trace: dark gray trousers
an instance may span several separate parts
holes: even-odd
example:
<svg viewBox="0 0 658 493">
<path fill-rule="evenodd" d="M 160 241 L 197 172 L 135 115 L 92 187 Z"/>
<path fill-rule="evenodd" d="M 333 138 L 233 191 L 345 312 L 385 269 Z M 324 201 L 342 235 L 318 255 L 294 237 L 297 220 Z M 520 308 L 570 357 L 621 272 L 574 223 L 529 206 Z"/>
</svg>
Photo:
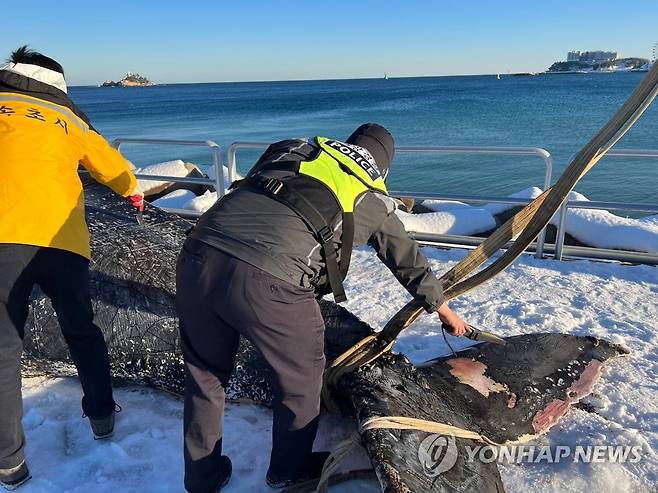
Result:
<svg viewBox="0 0 658 493">
<path fill-rule="evenodd" d="M 214 492 L 220 480 L 217 462 L 221 454 L 225 388 L 233 368 L 240 336 L 246 337 L 261 353 L 274 372 L 273 432 L 270 471 L 282 476 L 294 476 L 301 473 L 310 454 L 317 430 L 323 369 L 325 365 L 324 346 L 324 322 L 312 290 L 292 285 L 197 240 L 188 239 L 178 259 L 176 303 L 180 320 L 181 340 L 186 367 L 184 426 L 185 488 L 192 493 Z"/>
<path fill-rule="evenodd" d="M 82 404 L 84 412 L 91 417 L 106 417 L 114 409 L 107 349 L 101 330 L 93 323 L 93 314 L 89 289 L 89 261 L 83 257 L 67 251 L 26 245 L 0 244 L 0 469 L 14 468 L 24 460 L 24 435 L 21 422 L 23 410 L 21 392 L 21 356 L 23 347 L 24 327 L 28 315 L 29 299 L 33 287 L 36 283 L 51 300 L 73 361 L 77 368 L 84 394 Z"/>
</svg>

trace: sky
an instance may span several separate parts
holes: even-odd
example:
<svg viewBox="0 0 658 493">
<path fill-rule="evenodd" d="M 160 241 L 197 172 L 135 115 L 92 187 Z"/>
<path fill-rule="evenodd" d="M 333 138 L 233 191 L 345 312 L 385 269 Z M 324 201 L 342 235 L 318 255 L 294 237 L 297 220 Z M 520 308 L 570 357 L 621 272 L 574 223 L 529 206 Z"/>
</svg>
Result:
<svg viewBox="0 0 658 493">
<path fill-rule="evenodd" d="M 417 76 L 545 71 L 552 62 L 565 59 L 569 50 L 614 50 L 624 55 L 651 58 L 653 46 L 658 42 L 658 0 L 538 1 L 500 0 L 496 1 L 366 0 L 311 2 L 284 0 L 247 0 L 227 2 L 218 0 L 137 1 L 23 0 L 19 2 L 3 2 L 0 35 L 0 60 L 21 44 L 27 44 L 63 63 L 69 85 L 97 84 L 108 79 L 118 80 L 128 71 L 137 72 L 158 83 L 358 78 L 389 76 Z"/>
</svg>

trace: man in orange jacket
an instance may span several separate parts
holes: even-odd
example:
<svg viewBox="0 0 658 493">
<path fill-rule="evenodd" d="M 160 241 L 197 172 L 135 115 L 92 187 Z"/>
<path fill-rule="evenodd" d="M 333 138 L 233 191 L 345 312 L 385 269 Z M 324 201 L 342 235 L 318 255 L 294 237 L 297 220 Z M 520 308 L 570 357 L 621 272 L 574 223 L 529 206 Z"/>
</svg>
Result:
<svg viewBox="0 0 658 493">
<path fill-rule="evenodd" d="M 81 163 L 95 179 L 126 198 L 133 194 L 136 183 L 130 164 L 97 133 L 87 118 L 68 97 L 63 69 L 59 63 L 26 47 L 14 51 L 8 64 L 0 65 L 0 401 L 0 484 L 8 489 L 15 489 L 30 478 L 24 455 L 24 435 L 22 426 L 21 363 L 22 344 L 30 294 L 36 283 L 51 300 L 72 358 L 77 368 L 83 391 L 82 406 L 97 439 L 113 434 L 115 403 L 113 399 L 107 350 L 101 330 L 94 324 L 89 287 L 90 243 L 85 217 L 83 190 L 77 168 Z M 142 197 L 132 196 L 132 202 L 138 206 Z"/>
</svg>

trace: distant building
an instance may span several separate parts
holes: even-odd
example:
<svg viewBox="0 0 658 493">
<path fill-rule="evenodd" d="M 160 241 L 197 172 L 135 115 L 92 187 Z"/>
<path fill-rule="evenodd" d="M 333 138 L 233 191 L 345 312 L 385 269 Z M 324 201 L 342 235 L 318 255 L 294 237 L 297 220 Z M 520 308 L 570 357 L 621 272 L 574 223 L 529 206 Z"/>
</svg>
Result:
<svg viewBox="0 0 658 493">
<path fill-rule="evenodd" d="M 618 56 L 618 52 L 595 50 L 597 51 L 570 51 L 567 55 L 567 62 L 582 62 L 592 64 L 597 64 L 605 62 L 614 61 Z"/>
<path fill-rule="evenodd" d="M 595 51 L 590 51 L 580 52 L 578 61 L 592 64 L 596 64 L 605 62 L 614 61 L 617 57 L 617 52 L 605 51 L 597 50 Z"/>
<path fill-rule="evenodd" d="M 569 51 L 567 57 L 567 61 L 570 62 L 576 61 L 580 61 L 580 57 L 581 53 L 580 51 Z"/>
<path fill-rule="evenodd" d="M 604 51 L 600 50 L 584 51 L 574 50 L 568 52 L 566 61 L 559 61 L 554 63 L 549 67 L 548 72 L 583 72 L 600 71 L 604 72 L 625 71 L 647 71 L 649 66 L 647 59 L 636 57 L 621 58 L 621 53 L 614 51 Z M 655 48 L 658 53 L 658 43 Z"/>
</svg>

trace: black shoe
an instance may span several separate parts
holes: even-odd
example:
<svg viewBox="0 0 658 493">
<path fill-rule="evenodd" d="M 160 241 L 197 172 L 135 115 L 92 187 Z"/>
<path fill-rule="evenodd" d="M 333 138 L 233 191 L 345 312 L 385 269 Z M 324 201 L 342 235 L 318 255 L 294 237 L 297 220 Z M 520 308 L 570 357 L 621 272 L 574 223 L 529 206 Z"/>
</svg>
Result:
<svg viewBox="0 0 658 493">
<path fill-rule="evenodd" d="M 94 439 L 97 440 L 105 439 L 113 436 L 114 432 L 115 414 L 114 409 L 110 415 L 102 418 L 93 418 L 89 417 L 90 424 L 94 435 Z"/>
<path fill-rule="evenodd" d="M 329 452 L 312 452 L 307 461 L 307 464 L 302 475 L 296 477 L 282 476 L 268 471 L 266 478 L 267 485 L 271 488 L 280 489 L 289 487 L 312 481 L 316 481 L 320 478 L 324 464 L 330 454 Z"/>
<path fill-rule="evenodd" d="M 221 477 L 223 478 L 220 483 L 216 491 L 220 492 L 222 488 L 226 486 L 229 482 L 231 478 L 232 472 L 232 462 L 228 456 L 222 455 L 220 458 L 221 463 L 220 464 Z"/>
<path fill-rule="evenodd" d="M 9 491 L 15 490 L 19 487 L 27 482 L 32 477 L 24 460 L 18 467 L 10 469 L 0 469 L 0 485 Z"/>
</svg>

